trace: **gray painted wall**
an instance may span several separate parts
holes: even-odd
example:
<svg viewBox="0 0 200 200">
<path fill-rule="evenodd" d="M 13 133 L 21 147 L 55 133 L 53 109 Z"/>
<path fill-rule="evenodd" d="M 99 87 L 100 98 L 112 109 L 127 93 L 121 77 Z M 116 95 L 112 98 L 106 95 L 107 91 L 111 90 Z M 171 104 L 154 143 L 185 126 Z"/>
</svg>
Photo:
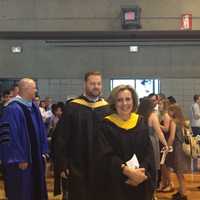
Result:
<svg viewBox="0 0 200 200">
<path fill-rule="evenodd" d="M 89 70 L 98 70 L 102 72 L 105 78 L 112 78 L 119 77 L 124 78 L 136 76 L 141 77 L 175 78 L 198 78 L 200 75 L 200 61 L 199 57 L 200 53 L 200 45 L 196 42 L 195 44 L 189 43 L 156 43 L 152 44 L 146 43 L 135 43 L 139 47 L 139 51 L 136 53 L 129 52 L 129 45 L 116 46 L 114 42 L 106 46 L 105 44 L 99 47 L 95 43 L 90 46 L 83 46 L 71 47 L 66 44 L 64 45 L 48 44 L 43 41 L 12 41 L 0 40 L 0 68 L 2 77 L 16 77 L 31 76 L 37 78 L 52 78 L 56 79 L 61 78 L 73 78 L 78 79 L 82 78 L 84 73 Z M 21 54 L 13 54 L 10 47 L 18 45 L 24 49 Z M 134 45 L 134 42 L 129 44 Z"/>
<path fill-rule="evenodd" d="M 0 63 L 1 77 L 11 78 L 32 77 L 38 79 L 39 92 L 42 97 L 51 96 L 56 100 L 63 100 L 70 96 L 75 96 L 80 94 L 82 90 L 82 80 L 84 73 L 90 70 L 98 70 L 102 72 L 104 79 L 104 93 L 106 97 L 109 94 L 111 78 L 161 78 L 161 91 L 169 95 L 174 95 L 183 106 L 186 112 L 188 112 L 188 108 L 192 101 L 192 97 L 194 93 L 200 93 L 199 89 L 200 63 L 199 55 L 200 47 L 198 43 L 187 42 L 183 43 L 166 43 L 162 42 L 152 43 L 130 43 L 130 45 L 138 45 L 139 49 L 138 53 L 130 53 L 128 43 L 119 43 L 117 46 L 116 43 L 104 44 L 100 46 L 94 43 L 89 46 L 81 44 L 76 47 L 71 47 L 68 43 L 60 45 L 54 44 L 48 44 L 44 41 L 10 41 L 0 40 Z M 13 54 L 9 48 L 16 45 L 20 45 L 23 49 L 22 54 Z"/>
<path fill-rule="evenodd" d="M 184 107 L 186 109 L 192 100 L 192 96 L 195 92 L 199 93 L 200 60 L 199 57 L 200 47 L 198 43 L 184 43 L 180 44 L 166 43 L 136 43 L 122 44 L 117 46 L 114 44 L 100 46 L 93 44 L 93 46 L 81 45 L 78 47 L 71 47 L 67 43 L 63 45 L 49 44 L 42 40 L 40 41 L 0 40 L 0 77 L 5 78 L 9 78 L 32 77 L 38 79 L 38 83 L 41 96 L 52 96 L 56 99 L 64 99 L 68 96 L 80 94 L 82 87 L 82 78 L 84 73 L 89 70 L 98 70 L 102 72 L 104 77 L 105 95 L 109 94 L 109 82 L 110 78 L 124 78 L 155 77 L 161 79 L 161 90 L 168 95 L 175 95 Z M 180 22 L 180 15 L 184 13 L 192 13 L 193 17 L 193 30 L 198 30 L 200 27 L 199 0 L 120 0 L 56 0 L 0 0 L 0 31 L 107 31 L 121 31 L 120 10 L 123 5 L 139 5 L 142 9 L 141 22 L 142 26 L 142 30 L 179 30 Z M 12 54 L 10 48 L 17 45 L 22 46 L 24 51 L 20 54 Z M 129 45 L 139 45 L 139 53 L 129 53 Z"/>
<path fill-rule="evenodd" d="M 137 5 L 142 8 L 141 21 L 143 31 L 144 30 L 175 30 L 179 29 L 179 19 L 181 14 L 186 13 L 190 13 L 194 16 L 193 23 L 193 29 L 199 29 L 200 25 L 200 16 L 199 12 L 200 0 L 131 0 L 60 0 L 0 0 L 0 30 L 6 30 L 33 31 L 44 30 L 48 31 L 52 30 L 56 31 L 87 30 L 121 30 L 120 13 L 121 7 L 126 6 Z"/>
</svg>

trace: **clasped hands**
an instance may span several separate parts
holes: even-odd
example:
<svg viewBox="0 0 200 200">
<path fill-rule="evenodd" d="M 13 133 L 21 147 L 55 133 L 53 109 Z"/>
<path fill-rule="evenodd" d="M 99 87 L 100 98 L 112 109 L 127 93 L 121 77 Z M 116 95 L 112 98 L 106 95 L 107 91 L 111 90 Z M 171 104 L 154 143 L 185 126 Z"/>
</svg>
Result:
<svg viewBox="0 0 200 200">
<path fill-rule="evenodd" d="M 67 169 L 65 170 L 60 173 L 60 177 L 66 179 L 68 178 L 69 174 L 69 169 Z"/>
<path fill-rule="evenodd" d="M 138 185 L 146 180 L 147 180 L 148 177 L 145 174 L 145 168 L 135 168 L 124 165 L 121 166 L 123 170 L 122 173 L 129 178 L 128 179 L 126 182 L 126 184 L 127 184 L 134 187 L 138 186 Z"/>
<path fill-rule="evenodd" d="M 126 166 L 122 166 L 123 170 L 124 171 L 122 171 L 124 175 L 128 177 L 128 181 L 127 179 L 126 184 L 130 185 L 134 187 L 138 186 L 138 185 L 146 180 L 147 180 L 148 177 L 145 174 L 145 168 L 135 168 Z M 61 177 L 66 179 L 69 174 L 69 170 L 67 168 L 64 172 L 63 170 L 60 175 Z"/>
</svg>

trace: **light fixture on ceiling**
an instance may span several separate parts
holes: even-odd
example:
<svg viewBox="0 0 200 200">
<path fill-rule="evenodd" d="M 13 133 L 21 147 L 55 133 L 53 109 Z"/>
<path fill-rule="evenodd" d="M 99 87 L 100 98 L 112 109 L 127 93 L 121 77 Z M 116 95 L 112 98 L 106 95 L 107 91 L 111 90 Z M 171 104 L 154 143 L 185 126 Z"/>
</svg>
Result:
<svg viewBox="0 0 200 200">
<path fill-rule="evenodd" d="M 12 46 L 11 48 L 11 52 L 14 53 L 22 53 L 22 47 L 20 46 Z"/>
<path fill-rule="evenodd" d="M 132 52 L 138 52 L 138 46 L 129 46 L 129 51 Z"/>
</svg>

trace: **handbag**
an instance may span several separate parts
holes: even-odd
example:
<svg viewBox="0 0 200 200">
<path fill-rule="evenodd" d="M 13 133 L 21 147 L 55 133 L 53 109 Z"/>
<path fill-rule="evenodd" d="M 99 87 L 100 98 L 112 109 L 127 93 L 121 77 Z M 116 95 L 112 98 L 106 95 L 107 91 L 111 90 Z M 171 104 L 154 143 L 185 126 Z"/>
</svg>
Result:
<svg viewBox="0 0 200 200">
<path fill-rule="evenodd" d="M 189 128 L 184 128 L 183 134 L 184 138 L 184 142 L 182 144 L 182 149 L 185 154 L 190 157 L 196 159 L 199 157 L 200 157 L 200 137 L 198 136 L 194 137 L 192 134 L 192 130 Z"/>
</svg>

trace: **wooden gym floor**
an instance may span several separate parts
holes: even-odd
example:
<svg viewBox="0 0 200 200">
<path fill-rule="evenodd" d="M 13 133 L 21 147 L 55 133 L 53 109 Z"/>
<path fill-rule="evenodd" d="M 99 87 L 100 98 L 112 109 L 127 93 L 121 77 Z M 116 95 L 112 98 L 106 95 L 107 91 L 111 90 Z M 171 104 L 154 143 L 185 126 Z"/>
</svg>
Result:
<svg viewBox="0 0 200 200">
<path fill-rule="evenodd" d="M 197 189 L 197 186 L 200 186 L 200 173 L 195 173 L 193 174 L 186 174 L 185 177 L 187 189 L 188 200 L 200 200 L 200 190 Z M 49 200 L 61 200 L 61 196 L 53 197 L 53 179 L 51 178 L 47 178 L 47 182 L 49 195 Z M 170 200 L 173 193 L 158 193 L 157 196 L 159 200 Z M 5 200 L 3 185 L 2 180 L 0 180 L 0 200 Z M 174 183 L 176 188 L 177 188 L 177 182 L 174 174 L 172 174 L 172 179 Z"/>
</svg>

